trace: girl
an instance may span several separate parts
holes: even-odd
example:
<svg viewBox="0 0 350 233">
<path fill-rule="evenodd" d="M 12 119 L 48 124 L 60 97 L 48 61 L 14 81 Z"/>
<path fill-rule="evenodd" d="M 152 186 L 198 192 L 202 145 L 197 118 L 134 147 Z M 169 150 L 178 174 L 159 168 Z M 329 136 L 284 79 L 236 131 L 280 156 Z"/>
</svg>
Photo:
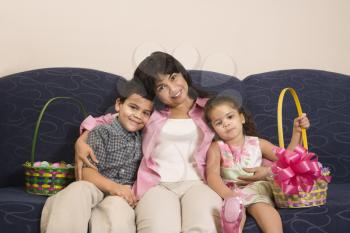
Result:
<svg viewBox="0 0 350 233">
<path fill-rule="evenodd" d="M 273 206 L 272 197 L 272 191 L 268 182 L 263 180 L 254 182 L 245 186 L 238 187 L 241 176 L 248 176 L 253 175 L 252 169 L 245 169 L 261 166 L 262 158 L 274 161 L 278 158 L 275 155 L 276 146 L 265 140 L 257 137 L 255 126 L 251 118 L 245 111 L 233 98 L 226 96 L 219 96 L 209 100 L 205 108 L 205 117 L 209 125 L 215 132 L 219 140 L 212 143 L 208 151 L 206 172 L 208 185 L 226 201 L 227 205 L 223 206 L 222 220 L 224 232 L 242 232 L 245 219 L 245 207 L 250 215 L 254 218 L 263 232 L 278 233 L 282 232 L 282 226 L 281 219 L 277 211 Z M 294 120 L 293 134 L 288 149 L 291 150 L 301 141 L 301 128 L 308 128 L 310 125 L 308 118 L 304 114 Z"/>
<path fill-rule="evenodd" d="M 144 130 L 142 145 L 143 149 L 143 156 L 138 172 L 137 179 L 133 188 L 139 200 L 136 207 L 136 225 L 139 233 L 206 232 L 220 232 L 220 223 L 219 212 L 221 208 L 222 200 L 215 192 L 203 182 L 205 170 L 206 153 L 215 135 L 205 123 L 203 111 L 206 101 L 205 94 L 193 87 L 188 73 L 182 65 L 171 55 L 161 52 L 154 52 L 140 63 L 135 72 L 133 78 L 142 82 L 151 95 L 155 96 L 155 110 L 151 116 Z M 85 142 L 84 135 L 76 142 L 76 161 L 86 161 L 86 156 L 92 152 Z M 108 117 L 95 119 L 90 117 L 82 124 L 83 128 L 90 130 L 95 126 L 104 122 L 108 121 Z"/>
</svg>

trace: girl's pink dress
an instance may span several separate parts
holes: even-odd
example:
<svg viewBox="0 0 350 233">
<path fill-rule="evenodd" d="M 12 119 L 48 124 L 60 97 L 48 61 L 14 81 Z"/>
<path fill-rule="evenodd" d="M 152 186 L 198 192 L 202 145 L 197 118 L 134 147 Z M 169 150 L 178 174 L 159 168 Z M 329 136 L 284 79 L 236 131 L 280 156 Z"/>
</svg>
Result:
<svg viewBox="0 0 350 233">
<path fill-rule="evenodd" d="M 221 156 L 221 166 L 220 170 L 221 176 L 225 182 L 228 187 L 235 189 L 243 194 L 243 202 L 244 206 L 248 206 L 254 203 L 262 202 L 267 203 L 273 205 L 272 190 L 269 182 L 265 181 L 258 181 L 243 187 L 238 188 L 233 182 L 238 181 L 238 176 L 250 176 L 254 174 L 248 173 L 243 170 L 243 168 L 251 168 L 261 166 L 262 162 L 262 155 L 259 143 L 259 138 L 249 136 L 245 136 L 245 140 L 244 145 L 240 148 L 234 147 L 227 144 L 222 141 L 217 142 L 220 148 Z"/>
</svg>

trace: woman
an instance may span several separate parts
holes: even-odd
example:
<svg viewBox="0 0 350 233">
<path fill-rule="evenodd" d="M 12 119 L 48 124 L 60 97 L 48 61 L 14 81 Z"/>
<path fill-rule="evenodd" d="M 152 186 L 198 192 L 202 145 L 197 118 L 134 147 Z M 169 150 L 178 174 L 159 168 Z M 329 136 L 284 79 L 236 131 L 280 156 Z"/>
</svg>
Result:
<svg viewBox="0 0 350 233">
<path fill-rule="evenodd" d="M 205 175 L 206 153 L 212 141 L 214 134 L 203 119 L 203 109 L 207 100 L 205 93 L 193 87 L 188 73 L 182 65 L 171 55 L 161 52 L 154 52 L 140 63 L 135 72 L 133 78 L 142 82 L 151 95 L 155 96 L 155 109 L 143 132 L 143 156 L 138 172 L 137 179 L 133 188 L 139 201 L 136 207 L 136 224 L 139 233 L 177 232 L 221 232 L 219 215 L 221 209 L 222 199 L 204 183 Z M 84 133 L 76 144 L 76 160 L 78 167 L 82 164 L 81 160 L 89 164 L 86 158 L 88 153 L 94 159 L 93 153 L 84 141 L 88 133 Z M 109 121 L 108 117 L 90 118 L 82 123 L 83 128 L 90 130 L 94 126 Z M 265 175 L 265 169 L 259 169 L 258 175 Z"/>
</svg>

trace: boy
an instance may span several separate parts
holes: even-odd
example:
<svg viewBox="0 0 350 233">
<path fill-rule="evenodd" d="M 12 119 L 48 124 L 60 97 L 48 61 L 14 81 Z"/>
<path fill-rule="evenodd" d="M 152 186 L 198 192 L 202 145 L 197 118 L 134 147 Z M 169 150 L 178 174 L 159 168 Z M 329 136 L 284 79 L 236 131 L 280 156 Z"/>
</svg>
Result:
<svg viewBox="0 0 350 233">
<path fill-rule="evenodd" d="M 98 170 L 86 167 L 83 168 L 82 176 L 84 181 L 78 181 L 71 184 L 65 189 L 48 199 L 43 209 L 41 221 L 41 232 L 72 232 L 77 233 L 82 232 L 86 233 L 89 223 L 91 232 L 136 232 L 135 221 L 135 216 L 133 208 L 136 203 L 136 199 L 131 189 L 131 187 L 136 178 L 137 170 L 142 157 L 140 131 L 147 122 L 151 114 L 153 103 L 141 84 L 134 81 L 129 81 L 122 90 L 126 94 L 116 100 L 115 108 L 118 113 L 118 117 L 110 124 L 98 126 L 88 134 L 87 142 L 93 150 L 99 162 L 95 165 Z"/>
</svg>

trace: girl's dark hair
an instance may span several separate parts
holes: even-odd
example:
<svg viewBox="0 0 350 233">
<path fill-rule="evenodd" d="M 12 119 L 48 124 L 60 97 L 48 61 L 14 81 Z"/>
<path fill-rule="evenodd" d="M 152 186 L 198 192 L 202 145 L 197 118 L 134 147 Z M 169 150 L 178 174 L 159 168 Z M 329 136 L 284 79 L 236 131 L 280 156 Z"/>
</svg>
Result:
<svg viewBox="0 0 350 233">
<path fill-rule="evenodd" d="M 158 52 L 154 52 L 143 60 L 136 69 L 134 73 L 133 79 L 138 80 L 144 84 L 146 89 L 152 97 L 156 97 L 155 88 L 156 81 L 159 77 L 160 74 L 166 74 L 181 73 L 188 85 L 189 89 L 189 96 L 194 99 L 198 97 L 209 97 L 208 93 L 193 86 L 192 81 L 189 74 L 182 64 L 172 56 L 166 53 L 157 51 Z"/>
<path fill-rule="evenodd" d="M 142 82 L 132 79 L 132 80 L 122 83 L 118 83 L 118 86 L 120 97 L 119 97 L 122 103 L 123 102 L 129 97 L 134 94 L 137 94 L 148 100 L 153 101 L 153 96 L 150 95 L 148 91 L 146 91 L 146 89 Z"/>
<path fill-rule="evenodd" d="M 208 101 L 205 106 L 204 111 L 205 119 L 208 125 L 208 126 L 212 128 L 211 120 L 209 116 L 209 115 L 214 108 L 222 104 L 229 104 L 232 108 L 237 110 L 241 115 L 242 113 L 245 119 L 245 123 L 243 125 L 243 130 L 244 135 L 251 136 L 259 136 L 258 132 L 257 131 L 255 123 L 250 113 L 246 110 L 245 110 L 243 106 L 239 104 L 238 103 L 233 97 L 229 96 L 217 96 L 208 100 Z"/>
</svg>

